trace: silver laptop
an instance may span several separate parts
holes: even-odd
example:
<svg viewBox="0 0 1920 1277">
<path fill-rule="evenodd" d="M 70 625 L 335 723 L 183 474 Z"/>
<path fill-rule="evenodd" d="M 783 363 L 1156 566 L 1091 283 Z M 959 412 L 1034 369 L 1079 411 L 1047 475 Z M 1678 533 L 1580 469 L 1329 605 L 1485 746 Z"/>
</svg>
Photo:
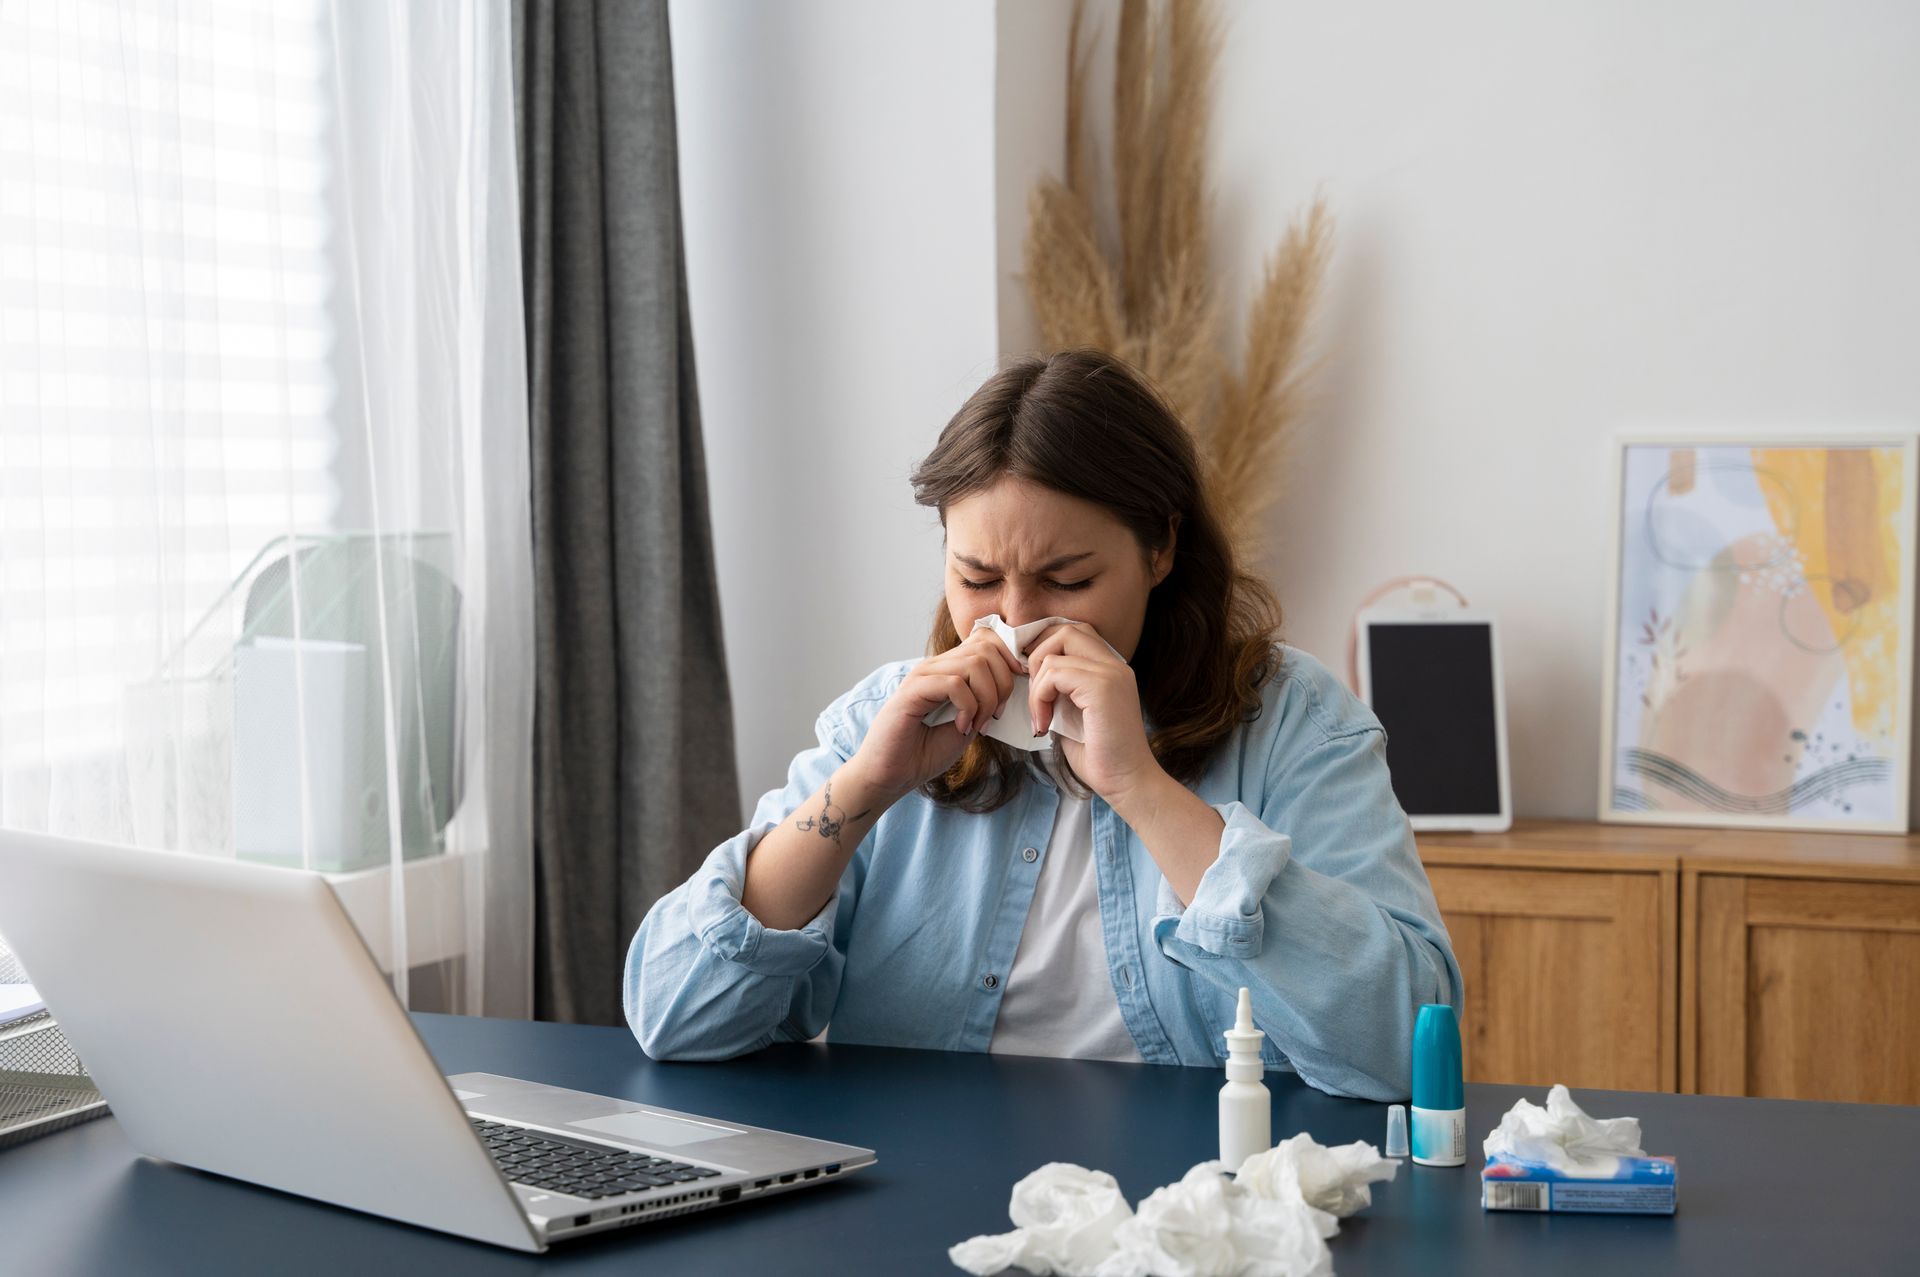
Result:
<svg viewBox="0 0 1920 1277">
<path fill-rule="evenodd" d="M 130 849 L 0 830 L 0 928 L 109 1103 L 132 1145 L 145 1154 L 341 1206 L 519 1250 L 543 1251 L 551 1241 L 823 1184 L 875 1161 L 873 1151 L 486 1073 L 443 1077 L 330 888 L 320 875 L 200 856 Z"/>
</svg>

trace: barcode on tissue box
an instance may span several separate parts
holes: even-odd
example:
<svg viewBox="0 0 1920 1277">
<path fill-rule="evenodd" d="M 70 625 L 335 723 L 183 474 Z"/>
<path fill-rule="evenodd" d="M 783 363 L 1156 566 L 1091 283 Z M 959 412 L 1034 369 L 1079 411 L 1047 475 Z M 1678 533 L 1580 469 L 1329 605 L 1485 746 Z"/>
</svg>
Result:
<svg viewBox="0 0 1920 1277">
<path fill-rule="evenodd" d="M 1483 1209 L 1500 1210 L 1548 1211 L 1550 1186 L 1536 1183 L 1498 1183 L 1488 1182 L 1483 1184 Z"/>
</svg>

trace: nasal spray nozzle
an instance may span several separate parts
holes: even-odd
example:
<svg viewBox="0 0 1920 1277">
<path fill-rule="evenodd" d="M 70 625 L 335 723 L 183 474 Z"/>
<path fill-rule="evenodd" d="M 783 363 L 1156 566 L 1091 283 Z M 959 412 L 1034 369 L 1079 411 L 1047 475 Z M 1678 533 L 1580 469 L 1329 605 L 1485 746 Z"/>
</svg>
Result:
<svg viewBox="0 0 1920 1277">
<path fill-rule="evenodd" d="M 1224 1033 L 1229 1049 L 1227 1072 L 1230 1080 L 1256 1082 L 1263 1078 L 1264 1066 L 1260 1056 L 1260 1044 L 1265 1034 L 1252 1024 L 1250 992 L 1247 987 L 1239 988 L 1235 1026 Z"/>
<path fill-rule="evenodd" d="M 1221 1089 L 1219 1103 L 1220 1159 L 1228 1172 L 1237 1172 L 1247 1158 L 1272 1148 L 1271 1105 L 1270 1094 L 1261 1081 L 1264 1071 L 1260 1050 L 1264 1034 L 1253 1025 L 1249 988 L 1239 988 L 1236 1023 L 1224 1033 L 1229 1050 L 1225 1068 L 1228 1081 Z"/>
</svg>

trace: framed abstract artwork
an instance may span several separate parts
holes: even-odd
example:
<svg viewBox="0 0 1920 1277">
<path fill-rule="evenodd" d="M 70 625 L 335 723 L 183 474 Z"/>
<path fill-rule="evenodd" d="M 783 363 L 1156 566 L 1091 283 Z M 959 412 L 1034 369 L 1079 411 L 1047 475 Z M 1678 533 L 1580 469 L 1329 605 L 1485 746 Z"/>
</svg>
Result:
<svg viewBox="0 0 1920 1277">
<path fill-rule="evenodd" d="M 1627 434 L 1616 440 L 1612 515 L 1615 545 L 1610 576 L 1599 812 L 1602 821 L 1887 832 L 1907 830 L 1913 633 L 1916 436 L 1898 432 L 1772 435 Z"/>
</svg>

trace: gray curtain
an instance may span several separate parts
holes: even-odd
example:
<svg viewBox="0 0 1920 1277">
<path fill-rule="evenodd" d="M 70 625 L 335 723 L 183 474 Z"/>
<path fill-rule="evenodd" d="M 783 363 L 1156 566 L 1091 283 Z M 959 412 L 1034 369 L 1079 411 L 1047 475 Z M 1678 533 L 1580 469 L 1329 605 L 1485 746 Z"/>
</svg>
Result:
<svg viewBox="0 0 1920 1277">
<path fill-rule="evenodd" d="M 531 425 L 537 662 L 535 741 L 536 1014 L 539 1018 L 621 1024 L 620 977 L 627 944 L 650 903 L 689 876 L 709 849 L 739 829 L 740 805 L 686 292 L 666 0 L 513 0 L 513 16 Z"/>
</svg>

